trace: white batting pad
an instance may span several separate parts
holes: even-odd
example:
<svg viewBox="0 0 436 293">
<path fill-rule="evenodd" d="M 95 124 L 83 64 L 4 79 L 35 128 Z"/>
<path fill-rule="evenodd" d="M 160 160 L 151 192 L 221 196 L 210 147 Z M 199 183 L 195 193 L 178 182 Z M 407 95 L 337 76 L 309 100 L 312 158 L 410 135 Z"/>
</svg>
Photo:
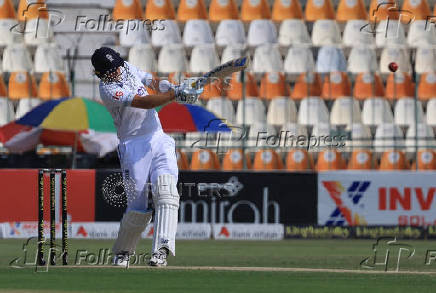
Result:
<svg viewBox="0 0 436 293">
<path fill-rule="evenodd" d="M 176 185 L 177 180 L 173 175 L 163 174 L 157 178 L 157 185 L 155 189 L 153 189 L 153 199 L 155 208 L 154 231 L 152 249 L 152 253 L 157 252 L 160 248 L 165 247 L 169 249 L 174 256 L 175 254 L 175 237 L 177 228 L 179 201 L 179 196 Z"/>
<path fill-rule="evenodd" d="M 112 250 L 115 255 L 125 252 L 128 252 L 130 256 L 134 251 L 142 233 L 147 225 L 150 223 L 152 215 L 152 211 L 145 212 L 132 210 L 123 215 L 120 225 L 118 237 L 114 245 Z"/>
</svg>

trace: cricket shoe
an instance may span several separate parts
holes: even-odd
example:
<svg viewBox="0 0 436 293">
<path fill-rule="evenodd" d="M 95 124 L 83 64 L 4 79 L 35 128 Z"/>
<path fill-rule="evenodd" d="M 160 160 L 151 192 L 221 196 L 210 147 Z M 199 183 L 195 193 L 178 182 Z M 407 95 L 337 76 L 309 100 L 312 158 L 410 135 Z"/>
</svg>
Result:
<svg viewBox="0 0 436 293">
<path fill-rule="evenodd" d="M 123 252 L 114 256 L 113 263 L 114 266 L 128 267 L 129 263 L 129 255 L 127 252 Z"/>
<path fill-rule="evenodd" d="M 150 259 L 149 264 L 150 266 L 154 266 L 158 267 L 167 266 L 167 257 L 169 253 L 169 251 L 167 248 L 163 247 L 164 248 L 160 248 L 157 252 L 153 253 Z"/>
</svg>

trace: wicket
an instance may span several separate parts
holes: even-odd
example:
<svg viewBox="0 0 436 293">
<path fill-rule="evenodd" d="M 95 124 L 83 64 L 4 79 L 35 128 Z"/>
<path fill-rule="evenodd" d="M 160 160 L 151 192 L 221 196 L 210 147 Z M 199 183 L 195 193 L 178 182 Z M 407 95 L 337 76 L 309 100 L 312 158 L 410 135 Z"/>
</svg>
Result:
<svg viewBox="0 0 436 293">
<path fill-rule="evenodd" d="M 67 211 L 67 172 L 63 169 L 40 169 L 38 172 L 38 240 L 37 261 L 37 265 L 45 265 L 43 245 L 45 241 L 44 236 L 44 174 L 50 174 L 50 239 L 49 262 L 51 266 L 56 264 L 55 258 L 56 256 L 55 250 L 56 230 L 56 198 L 55 200 L 56 192 L 56 174 L 60 174 L 61 190 L 61 204 L 62 210 L 61 214 L 62 228 L 62 264 L 67 266 L 68 248 L 68 234 Z"/>
</svg>

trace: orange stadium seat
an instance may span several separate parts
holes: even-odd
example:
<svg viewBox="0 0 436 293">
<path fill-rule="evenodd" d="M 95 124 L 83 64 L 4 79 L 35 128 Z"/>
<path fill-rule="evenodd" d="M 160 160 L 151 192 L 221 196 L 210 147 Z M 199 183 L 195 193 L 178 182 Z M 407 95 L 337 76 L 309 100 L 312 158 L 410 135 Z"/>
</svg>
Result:
<svg viewBox="0 0 436 293">
<path fill-rule="evenodd" d="M 242 1 L 241 10 L 241 20 L 243 21 L 247 21 L 247 22 L 258 19 L 270 19 L 271 17 L 270 7 L 269 6 L 267 0 L 244 0 Z"/>
<path fill-rule="evenodd" d="M 113 10 L 112 15 L 114 20 L 123 20 L 142 19 L 142 9 L 141 2 L 138 0 L 129 1 L 121 0 L 116 0 Z"/>
<path fill-rule="evenodd" d="M 383 153 L 380 162 L 379 170 L 405 170 L 410 168 L 410 167 L 406 159 L 404 152 L 395 150 L 391 150 Z"/>
<path fill-rule="evenodd" d="M 279 96 L 289 96 L 290 91 L 289 86 L 286 81 L 283 73 L 277 72 L 272 72 L 268 73 L 265 73 L 261 81 L 260 88 L 260 97 L 267 99 L 272 99 Z"/>
<path fill-rule="evenodd" d="M 427 20 L 427 17 L 431 16 L 431 11 L 427 1 L 425 0 L 404 0 L 402 7 L 402 10 L 411 12 L 414 18 L 414 20 Z M 408 23 L 410 19 L 408 18 L 405 18 L 401 20 L 407 23 Z"/>
<path fill-rule="evenodd" d="M 228 98 L 234 100 L 240 100 L 242 97 L 242 89 L 241 76 L 240 72 L 232 73 L 232 77 L 229 85 L 227 88 L 226 93 Z M 257 84 L 252 74 L 246 72 L 245 75 L 245 93 L 246 97 L 258 97 L 259 95 L 259 90 L 257 86 Z"/>
<path fill-rule="evenodd" d="M 335 12 L 333 6 L 333 5 L 330 0 L 308 0 L 306 4 L 305 15 L 307 21 L 314 21 L 324 19 L 335 19 Z"/>
<path fill-rule="evenodd" d="M 418 163 L 416 166 L 416 162 L 413 163 L 411 169 L 414 170 L 418 169 L 419 170 L 436 170 L 436 152 L 433 150 L 420 150 L 419 149 L 417 157 Z"/>
<path fill-rule="evenodd" d="M 256 170 L 279 170 L 283 169 L 283 163 L 281 159 L 277 153 L 273 150 L 267 149 L 263 150 L 258 150 L 255 154 L 253 165 L 253 169 Z"/>
<path fill-rule="evenodd" d="M 214 81 L 205 86 L 204 89 L 203 93 L 200 96 L 201 99 L 206 100 L 217 97 L 220 97 L 224 95 L 224 89 L 223 82 L 220 80 L 214 80 Z"/>
<path fill-rule="evenodd" d="M 316 169 L 319 171 L 338 170 L 345 169 L 345 161 L 342 157 L 341 153 L 339 151 L 332 149 L 327 149 L 329 150 L 324 150 L 320 152 L 319 151 L 318 158 Z"/>
<path fill-rule="evenodd" d="M 205 150 L 201 149 L 203 150 L 198 150 L 193 153 L 192 156 L 190 168 L 192 170 L 219 170 L 220 166 L 218 158 L 215 152 L 214 152 L 210 150 Z"/>
<path fill-rule="evenodd" d="M 173 73 L 169 73 L 168 77 L 168 81 L 174 84 L 178 84 L 183 82 L 184 80 L 189 78 L 190 76 L 190 74 L 186 72 L 171 72 Z"/>
<path fill-rule="evenodd" d="M 354 150 L 351 155 L 351 157 L 348 164 L 348 169 L 353 170 L 367 170 L 374 169 L 374 164 L 373 157 L 371 152 L 367 150 Z"/>
<path fill-rule="evenodd" d="M 337 98 L 345 96 L 351 96 L 351 84 L 348 78 L 347 73 L 343 72 L 331 72 L 330 74 L 325 76 L 323 85 L 322 90 L 322 97 L 326 99 Z"/>
<path fill-rule="evenodd" d="M 232 149 L 227 151 L 223 159 L 222 168 L 222 170 L 229 171 L 236 170 L 240 170 L 244 169 L 243 166 L 243 153 L 241 149 Z M 245 156 L 246 158 L 246 165 L 247 169 L 252 169 L 250 157 L 247 153 Z"/>
<path fill-rule="evenodd" d="M 421 75 L 419 84 L 418 89 L 418 97 L 423 100 L 428 100 L 434 98 L 436 95 L 436 73 L 432 72 L 430 73 L 425 73 Z"/>
<path fill-rule="evenodd" d="M 26 72 L 12 72 L 9 78 L 9 99 L 17 99 L 33 97 L 37 97 L 37 90 L 36 83 L 34 77 Z"/>
<path fill-rule="evenodd" d="M 356 78 L 355 81 L 353 94 L 354 98 L 362 100 L 367 98 L 376 97 L 381 97 L 385 96 L 385 92 L 383 83 L 379 75 L 375 73 L 359 73 Z"/>
<path fill-rule="evenodd" d="M 175 19 L 175 11 L 171 0 L 148 0 L 146 5 L 145 14 L 145 19 L 153 20 L 160 19 Z"/>
<path fill-rule="evenodd" d="M 189 166 L 188 159 L 186 153 L 178 149 L 176 150 L 177 162 L 178 168 L 181 170 L 189 170 Z"/>
<path fill-rule="evenodd" d="M 219 0 L 212 0 L 210 4 L 209 11 L 209 20 L 214 22 L 218 22 L 222 20 L 231 19 L 237 19 L 239 18 L 239 14 L 237 5 L 235 0 L 229 0 L 225 1 Z"/>
<path fill-rule="evenodd" d="M 382 20 L 387 20 L 388 18 L 391 20 L 395 20 L 399 19 L 399 8 L 394 0 L 384 1 L 375 0 L 371 0 L 369 11 L 369 20 L 372 22 L 379 22 Z"/>
<path fill-rule="evenodd" d="M 48 100 L 55 99 L 63 97 L 69 97 L 71 94 L 67 83 L 64 74 L 59 72 L 45 72 L 42 76 L 39 86 L 38 91 L 38 98 L 44 100 Z"/>
<path fill-rule="evenodd" d="M 16 17 L 15 9 L 11 0 L 5 0 L 0 2 L 0 19 L 15 19 Z"/>
<path fill-rule="evenodd" d="M 288 152 L 286 156 L 286 169 L 290 171 L 302 171 L 313 170 L 314 166 L 313 159 L 309 153 L 304 149 L 296 149 Z"/>
<path fill-rule="evenodd" d="M 389 74 L 386 84 L 386 97 L 390 99 L 397 99 L 403 97 L 413 97 L 415 93 L 414 92 L 414 85 L 409 74 L 404 72 L 396 72 L 395 75 L 395 85 L 394 82 L 394 73 Z"/>
<path fill-rule="evenodd" d="M 7 89 L 3 79 L 3 77 L 0 73 L 0 97 L 6 97 L 8 96 L 7 91 Z"/>
<path fill-rule="evenodd" d="M 273 7 L 272 16 L 272 20 L 279 22 L 280 22 L 287 19 L 303 19 L 303 14 L 301 6 L 299 0 L 275 0 Z"/>
<path fill-rule="evenodd" d="M 321 81 L 320 77 L 318 73 L 301 73 L 298 77 L 291 95 L 291 98 L 298 100 L 311 96 L 321 96 Z"/>
<path fill-rule="evenodd" d="M 351 20 L 366 20 L 368 17 L 365 7 L 365 4 L 363 0 L 357 0 L 353 1 L 345 0 L 340 0 L 337 10 L 336 16 L 336 20 L 339 21 L 345 22 Z"/>
<path fill-rule="evenodd" d="M 188 0 L 181 0 L 179 4 L 178 10 L 177 13 L 177 20 L 180 21 L 184 22 L 193 19 L 208 19 L 208 15 L 207 13 L 206 6 L 203 0 L 194 0 L 196 1 Z"/>
</svg>

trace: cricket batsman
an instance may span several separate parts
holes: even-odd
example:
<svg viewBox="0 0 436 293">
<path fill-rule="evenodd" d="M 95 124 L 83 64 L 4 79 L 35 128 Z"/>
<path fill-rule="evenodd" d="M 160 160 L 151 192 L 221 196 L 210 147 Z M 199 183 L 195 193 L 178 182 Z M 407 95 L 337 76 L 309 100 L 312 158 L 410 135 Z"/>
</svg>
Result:
<svg viewBox="0 0 436 293">
<path fill-rule="evenodd" d="M 151 183 L 152 194 L 155 212 L 152 251 L 150 266 L 167 266 L 167 257 L 170 252 L 175 256 L 175 237 L 178 219 L 179 197 L 177 187 L 178 171 L 174 139 L 164 133 L 157 113 L 154 108 L 168 103 L 174 100 L 181 103 L 195 103 L 203 89 L 195 89 L 186 84 L 174 85 L 165 80 L 153 79 L 152 74 L 140 70 L 122 59 L 119 53 L 110 48 L 102 47 L 94 52 L 91 59 L 96 74 L 100 80 L 99 89 L 101 98 L 113 118 L 116 127 L 119 140 L 118 153 L 123 174 L 128 174 L 135 183 L 135 194 L 128 203 L 126 210 L 121 221 L 117 240 L 113 245 L 114 265 L 124 266 L 128 265 L 129 256 L 133 254 L 142 233 L 150 222 L 152 217 L 152 211 L 148 209 L 148 183 Z M 146 86 L 157 89 L 157 94 L 148 94 Z"/>
</svg>

